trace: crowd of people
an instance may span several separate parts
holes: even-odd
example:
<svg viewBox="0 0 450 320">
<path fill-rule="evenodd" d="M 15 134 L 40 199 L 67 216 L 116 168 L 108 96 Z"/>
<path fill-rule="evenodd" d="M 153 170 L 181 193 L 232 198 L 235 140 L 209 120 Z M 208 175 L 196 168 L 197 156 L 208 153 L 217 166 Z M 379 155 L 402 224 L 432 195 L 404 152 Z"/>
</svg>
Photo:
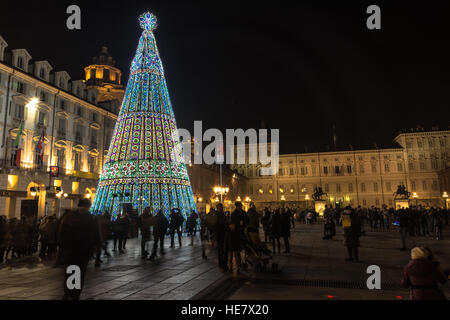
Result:
<svg viewBox="0 0 450 320">
<path fill-rule="evenodd" d="M 192 247 L 199 231 L 202 248 L 202 257 L 206 258 L 205 244 L 209 244 L 216 251 L 219 269 L 237 276 L 241 268 L 246 266 L 244 245 L 246 241 L 265 247 L 272 254 L 281 253 L 281 238 L 284 245 L 284 253 L 289 254 L 291 229 L 295 227 L 295 222 L 310 225 L 318 222 L 318 215 L 312 210 L 300 210 L 296 208 L 266 208 L 260 213 L 252 203 L 246 212 L 241 202 L 236 202 L 233 212 L 225 212 L 221 202 L 207 214 L 193 212 L 185 218 L 178 208 L 172 209 L 168 218 L 160 209 L 154 216 L 148 206 L 138 218 L 137 223 L 141 237 L 141 257 L 153 261 L 157 257 L 158 249 L 160 255 L 165 255 L 164 244 L 166 236 L 170 236 L 170 247 L 174 248 L 177 240 L 179 248 L 183 245 L 183 233 Z M 90 201 L 86 199 L 81 199 L 77 210 L 65 210 L 61 218 L 51 215 L 36 220 L 24 217 L 20 219 L 13 218 L 8 220 L 4 216 L 0 216 L 0 263 L 9 258 L 30 256 L 38 253 L 41 259 L 55 260 L 56 265 L 67 265 L 76 264 L 80 267 L 83 280 L 88 262 L 93 259 L 97 268 L 103 263 L 102 256 L 111 257 L 108 246 L 111 239 L 112 251 L 121 254 L 125 253 L 127 240 L 131 235 L 130 228 L 131 222 L 126 212 L 119 214 L 114 220 L 106 210 L 103 214 L 92 215 L 89 211 Z M 389 230 L 394 226 L 399 227 L 402 244 L 402 250 L 406 250 L 406 237 L 411 236 L 427 236 L 442 240 L 442 227 L 449 222 L 449 213 L 446 209 L 426 208 L 419 205 L 398 210 L 374 207 L 366 208 L 334 208 L 326 206 L 323 213 L 324 240 L 332 239 L 336 234 L 336 226 L 342 227 L 344 238 L 344 245 L 347 249 L 348 255 L 347 261 L 359 261 L 360 237 L 366 233 L 365 229 L 378 230 Z M 65 299 L 78 299 L 82 290 L 69 290 L 65 289 Z M 260 240 L 260 227 L 264 238 Z M 405 285 L 411 280 L 404 280 Z M 153 245 L 148 244 L 153 239 Z M 424 249 L 427 254 L 429 249 Z"/>
</svg>

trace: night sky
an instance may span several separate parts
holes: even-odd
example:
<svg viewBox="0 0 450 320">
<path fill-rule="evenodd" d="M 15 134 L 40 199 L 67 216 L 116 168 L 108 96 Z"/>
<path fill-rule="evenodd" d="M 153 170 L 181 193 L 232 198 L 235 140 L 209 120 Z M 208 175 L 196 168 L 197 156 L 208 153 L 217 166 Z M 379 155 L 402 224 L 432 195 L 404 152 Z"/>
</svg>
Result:
<svg viewBox="0 0 450 320">
<path fill-rule="evenodd" d="M 2 1 L 0 12 L 0 33 L 9 44 L 8 49 L 26 48 L 36 60 L 48 60 L 56 71 L 66 69 L 74 80 L 83 78 L 83 66 L 89 65 L 102 46 L 107 46 L 116 63 L 123 73 L 122 82 L 126 84 L 131 60 L 135 52 L 141 31 L 137 21 L 139 14 L 149 10 L 158 17 L 158 26 L 155 33 L 178 125 L 191 130 L 194 120 L 203 120 L 203 128 L 257 128 L 263 119 L 268 128 L 280 128 L 280 152 L 287 153 L 332 150 L 332 125 L 336 128 L 338 149 L 372 147 L 375 141 L 379 147 L 394 146 L 392 141 L 399 130 L 411 128 L 419 124 L 426 128 L 436 125 L 445 130 L 449 124 L 450 78 L 450 7 L 447 2 L 375 1 L 303 1 L 289 2 L 231 1 L 106 1 L 94 2 L 66 1 L 23 3 L 12 1 Z M 79 4 L 82 14 L 81 31 L 69 31 L 66 27 L 66 7 L 71 4 Z M 366 29 L 366 7 L 374 3 L 381 7 L 382 30 Z"/>
</svg>

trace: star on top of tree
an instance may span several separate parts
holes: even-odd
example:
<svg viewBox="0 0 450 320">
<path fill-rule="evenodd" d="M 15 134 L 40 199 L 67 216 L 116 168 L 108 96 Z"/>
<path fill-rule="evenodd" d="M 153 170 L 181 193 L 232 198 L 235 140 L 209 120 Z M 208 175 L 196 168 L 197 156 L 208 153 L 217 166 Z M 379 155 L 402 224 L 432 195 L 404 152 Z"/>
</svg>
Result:
<svg viewBox="0 0 450 320">
<path fill-rule="evenodd" d="M 155 15 L 154 15 L 150 12 L 145 12 L 139 16 L 139 22 L 142 29 L 150 31 L 156 29 L 157 25 L 157 19 Z"/>
</svg>

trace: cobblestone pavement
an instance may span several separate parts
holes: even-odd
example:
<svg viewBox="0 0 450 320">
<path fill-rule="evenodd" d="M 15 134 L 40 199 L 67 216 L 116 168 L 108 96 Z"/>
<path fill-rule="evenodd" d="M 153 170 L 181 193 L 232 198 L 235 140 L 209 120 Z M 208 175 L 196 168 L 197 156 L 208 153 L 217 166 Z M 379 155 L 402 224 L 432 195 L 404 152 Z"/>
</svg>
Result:
<svg viewBox="0 0 450 320">
<path fill-rule="evenodd" d="M 97 299 L 106 300 L 110 299 L 143 300 L 155 299 L 180 300 L 190 299 L 204 289 L 219 281 L 226 279 L 228 275 L 220 272 L 216 265 L 216 256 L 207 248 L 208 260 L 202 259 L 200 242 L 197 238 L 194 246 L 186 245 L 180 248 L 169 248 L 170 240 L 166 238 L 166 255 L 158 257 L 155 261 L 142 260 L 140 256 L 140 243 L 138 239 L 130 239 L 127 243 L 127 249 L 125 254 L 113 254 L 112 258 L 102 257 L 104 264 L 99 268 L 95 268 L 92 260 L 88 267 L 84 289 L 80 299 Z M 54 262 L 41 262 L 36 258 L 31 258 L 23 262 L 15 262 L 0 269 L 0 300 L 10 299 L 17 300 L 48 300 L 61 299 L 63 295 L 63 268 L 54 268 Z M 188 244 L 186 237 L 183 243 Z"/>
<path fill-rule="evenodd" d="M 274 254 L 273 259 L 279 266 L 280 272 L 243 272 L 239 278 L 232 281 L 230 275 L 220 272 L 216 265 L 215 253 L 207 246 L 208 260 L 202 260 L 200 240 L 196 239 L 195 245 L 172 248 L 168 247 L 170 240 L 166 239 L 166 254 L 151 262 L 140 259 L 140 245 L 138 239 L 129 239 L 126 254 L 113 254 L 112 258 L 103 257 L 104 262 L 100 268 L 94 268 L 93 261 L 89 264 L 82 299 L 124 299 L 128 300 L 171 299 L 183 300 L 188 299 L 351 299 L 408 299 L 408 291 L 400 287 L 401 272 L 403 267 L 409 260 L 410 251 L 400 251 L 399 230 L 385 231 L 368 231 L 361 239 L 360 255 L 361 263 L 345 262 L 346 251 L 343 245 L 342 229 L 338 227 L 336 236 L 331 240 L 322 240 L 323 225 L 298 225 L 291 232 L 291 254 Z M 36 258 L 30 258 L 25 261 L 4 265 L 0 270 L 0 299 L 40 300 L 61 299 L 63 292 L 63 268 L 54 268 L 54 262 L 42 262 Z M 421 237 L 408 237 L 408 249 L 418 245 L 428 245 L 445 267 L 450 267 L 450 231 L 448 226 L 444 233 L 444 240 L 437 241 L 433 238 Z M 375 264 L 381 267 L 382 290 L 370 290 L 366 289 L 367 266 Z M 443 289 L 450 298 L 450 287 L 448 283 Z M 186 245 L 188 240 L 184 238 Z"/>
<path fill-rule="evenodd" d="M 255 274 L 228 298 L 231 299 L 398 299 L 408 299 L 410 293 L 400 286 L 401 276 L 403 267 L 408 263 L 410 256 L 410 250 L 400 251 L 401 243 L 398 229 L 387 231 L 373 231 L 366 227 L 366 235 L 361 238 L 360 257 L 361 263 L 345 262 L 346 250 L 343 244 L 343 237 L 342 228 L 338 227 L 336 236 L 331 240 L 322 240 L 323 230 L 323 224 L 310 225 L 298 224 L 291 232 L 291 254 L 274 255 L 274 259 L 280 267 L 281 272 L 277 273 Z M 450 268 L 450 230 L 448 225 L 444 232 L 444 240 L 436 240 L 430 237 L 408 237 L 407 244 L 409 249 L 419 245 L 425 245 L 431 248 L 443 267 Z M 369 276 L 366 272 L 368 265 L 378 265 L 381 269 L 381 290 L 367 290 L 366 281 Z M 450 297 L 450 287 L 449 282 L 443 287 L 444 292 Z"/>
</svg>

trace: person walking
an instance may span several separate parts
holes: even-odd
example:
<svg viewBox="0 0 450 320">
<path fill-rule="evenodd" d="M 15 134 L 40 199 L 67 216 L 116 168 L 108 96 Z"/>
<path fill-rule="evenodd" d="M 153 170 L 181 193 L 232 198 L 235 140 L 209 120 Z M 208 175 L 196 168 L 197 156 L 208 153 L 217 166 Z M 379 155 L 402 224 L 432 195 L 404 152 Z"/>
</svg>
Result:
<svg viewBox="0 0 450 320">
<path fill-rule="evenodd" d="M 146 243 L 150 241 L 151 235 L 151 227 L 154 223 L 153 220 L 154 220 L 152 215 L 151 214 L 151 209 L 150 207 L 146 207 L 143 212 L 141 216 L 138 219 L 137 223 L 139 230 L 140 228 L 141 236 L 141 255 L 142 259 L 146 259 L 148 254 L 148 252 L 146 249 Z"/>
<path fill-rule="evenodd" d="M 7 248 L 7 235 L 8 231 L 7 229 L 8 225 L 7 224 L 7 220 L 5 215 L 1 215 L 0 218 L 0 264 L 3 264 L 5 252 Z"/>
<path fill-rule="evenodd" d="M 187 235 L 191 237 L 191 241 L 189 245 L 192 246 L 193 246 L 194 240 L 196 233 L 197 224 L 198 214 L 194 211 L 192 211 L 190 216 L 188 218 L 186 223 Z"/>
<path fill-rule="evenodd" d="M 440 269 L 440 265 L 438 261 L 434 259 L 431 250 L 425 247 L 416 247 L 411 250 L 411 261 L 407 264 L 403 270 L 402 284 L 404 288 L 410 288 L 410 300 L 447 300 L 447 298 L 439 288 L 437 284 L 445 284 L 447 281 L 447 277 Z"/>
<path fill-rule="evenodd" d="M 167 219 L 161 209 L 159 209 L 155 217 L 154 222 L 154 227 L 153 231 L 154 237 L 154 243 L 152 252 L 148 260 L 154 260 L 157 254 L 158 245 L 158 241 L 160 245 L 160 254 L 163 255 L 165 254 L 164 249 L 164 239 L 167 232 L 168 225 L 169 223 Z"/>
<path fill-rule="evenodd" d="M 324 214 L 323 213 L 324 225 L 324 234 L 323 238 L 324 240 L 331 239 L 333 235 L 333 215 L 331 209 L 326 206 L 328 205 L 325 205 Z"/>
<path fill-rule="evenodd" d="M 348 258 L 344 261 L 353 261 L 359 262 L 359 255 L 358 248 L 360 245 L 359 239 L 361 235 L 361 224 L 359 216 L 354 212 L 350 206 L 347 206 L 344 211 L 342 218 L 342 223 L 344 234 L 344 246 L 346 246 L 348 254 Z"/>
<path fill-rule="evenodd" d="M 175 248 L 175 240 L 174 242 L 175 233 L 177 233 L 179 245 L 181 248 L 182 244 L 182 227 L 184 220 L 184 218 L 178 208 L 173 208 L 169 217 L 170 218 L 169 227 L 169 231 L 171 239 L 171 248 Z"/>
<path fill-rule="evenodd" d="M 244 224 L 243 219 L 243 207 L 241 202 L 237 201 L 235 204 L 235 210 L 231 213 L 230 218 L 230 223 L 228 227 L 227 233 L 227 237 L 228 243 L 227 242 L 228 254 L 228 270 L 233 272 L 233 277 L 238 275 L 241 262 L 240 252 L 242 251 L 242 229 Z"/>
<path fill-rule="evenodd" d="M 269 230 L 269 223 L 271 215 L 271 214 L 268 208 L 266 207 L 265 206 L 263 215 L 261 219 L 261 223 L 263 228 L 264 236 L 264 241 L 266 244 L 269 238 L 270 241 Z"/>
<path fill-rule="evenodd" d="M 227 223 L 225 214 L 223 208 L 223 204 L 217 204 L 215 212 L 211 212 L 206 219 L 212 221 L 208 223 L 208 226 L 212 232 L 217 250 L 218 261 L 218 265 L 221 271 L 223 272 L 227 271 L 227 253 L 226 249 L 225 240 L 227 229 Z M 213 215 L 210 218 L 209 215 Z"/>
<path fill-rule="evenodd" d="M 96 254 L 95 267 L 99 267 L 103 261 L 100 259 L 102 250 L 104 251 L 104 255 L 108 257 L 111 256 L 107 249 L 108 241 L 111 236 L 111 218 L 109 212 L 106 210 L 104 214 L 95 216 L 95 219 L 97 224 L 100 240 L 100 244 L 96 250 Z"/>
<path fill-rule="evenodd" d="M 291 221 L 291 217 L 289 213 L 283 208 L 282 207 L 280 217 L 281 215 L 280 223 L 281 221 L 280 236 L 283 237 L 284 242 L 285 248 L 284 254 L 285 253 L 290 253 L 290 245 L 289 241 L 290 235 Z"/>
<path fill-rule="evenodd" d="M 409 231 L 410 225 L 410 221 L 408 213 L 404 209 L 400 209 L 399 216 L 398 215 L 399 223 L 401 240 L 402 244 L 402 248 L 400 250 L 405 251 L 403 250 L 407 250 L 406 241 L 407 235 Z"/>
<path fill-rule="evenodd" d="M 16 242 L 16 231 L 18 223 L 18 219 L 14 217 L 9 219 L 7 225 L 7 235 L 6 233 L 7 248 L 5 254 L 5 259 L 7 259 L 9 255 L 10 251 L 11 253 L 11 258 L 15 258 L 16 257 L 15 252 L 16 254 L 15 240 Z"/>
<path fill-rule="evenodd" d="M 281 253 L 280 246 L 281 248 L 280 241 L 281 232 L 282 224 L 280 212 L 280 209 L 276 209 L 274 213 L 272 214 L 270 222 L 270 236 L 272 240 L 273 253 L 277 253 L 276 252 L 275 242 L 277 242 L 278 253 Z"/>
<path fill-rule="evenodd" d="M 122 213 L 119 223 L 121 225 L 122 235 L 122 245 L 121 249 L 124 250 L 126 249 L 126 243 L 130 233 L 131 221 L 129 217 L 127 212 L 126 211 Z"/>
<path fill-rule="evenodd" d="M 247 229 L 248 234 L 251 242 L 255 244 L 260 244 L 261 241 L 259 237 L 259 217 L 258 213 L 254 204 L 252 203 L 248 212 L 247 213 L 248 222 Z"/>
<path fill-rule="evenodd" d="M 28 221 L 26 216 L 23 216 L 19 221 L 16 228 L 14 238 L 14 247 L 17 253 L 19 258 L 23 258 L 26 254 L 27 245 L 27 241 L 29 229 Z"/>
<path fill-rule="evenodd" d="M 45 225 L 44 232 L 44 236 L 46 240 L 47 250 L 47 258 L 52 258 L 56 255 L 57 243 L 58 221 L 55 215 L 50 215 L 52 216 L 49 216 Z"/>
<path fill-rule="evenodd" d="M 65 272 L 64 289 L 64 295 L 63 300 L 79 300 L 83 287 L 88 263 L 93 254 L 95 249 L 100 243 L 100 238 L 97 225 L 89 210 L 91 203 L 88 199 L 80 199 L 78 205 L 78 209 L 67 213 L 63 217 L 59 227 L 58 234 L 60 249 L 60 257 L 61 261 L 66 267 L 64 270 L 66 271 L 69 266 L 77 266 L 80 271 L 80 289 L 74 288 L 68 288 L 67 281 L 71 274 L 67 272 Z"/>
</svg>

